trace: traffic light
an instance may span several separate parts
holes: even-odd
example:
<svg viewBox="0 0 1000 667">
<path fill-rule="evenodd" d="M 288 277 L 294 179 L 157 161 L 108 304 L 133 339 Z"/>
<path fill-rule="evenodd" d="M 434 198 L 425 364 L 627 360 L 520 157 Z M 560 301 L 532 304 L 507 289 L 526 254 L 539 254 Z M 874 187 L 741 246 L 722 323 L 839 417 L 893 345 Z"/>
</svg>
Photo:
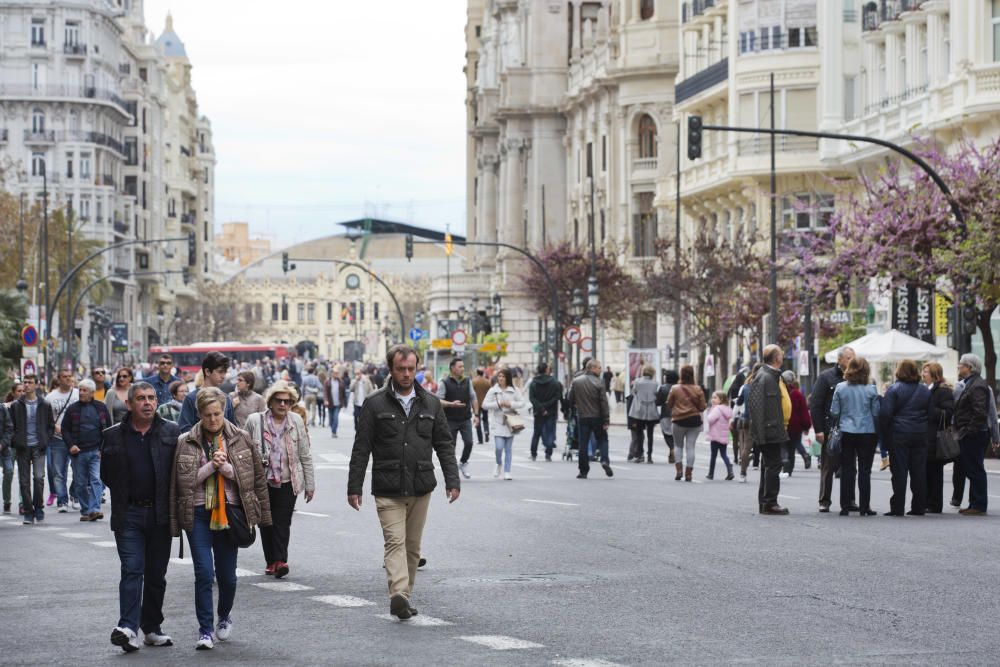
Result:
<svg viewBox="0 0 1000 667">
<path fill-rule="evenodd" d="M 289 270 L 289 254 L 286 252 L 282 252 L 282 267 L 283 273 L 287 274 Z"/>
<path fill-rule="evenodd" d="M 412 260 L 413 254 L 413 234 L 405 234 L 405 255 L 408 261 Z"/>
<path fill-rule="evenodd" d="M 962 308 L 962 333 L 965 335 L 974 335 L 977 328 L 978 310 L 975 305 L 967 304 Z"/>
<path fill-rule="evenodd" d="M 694 160 L 700 158 L 702 153 L 702 120 L 701 116 L 691 114 L 688 118 L 688 139 L 687 154 L 689 159 Z"/>
<path fill-rule="evenodd" d="M 188 232 L 188 266 L 195 266 L 197 262 L 197 257 L 196 236 L 194 232 Z"/>
</svg>

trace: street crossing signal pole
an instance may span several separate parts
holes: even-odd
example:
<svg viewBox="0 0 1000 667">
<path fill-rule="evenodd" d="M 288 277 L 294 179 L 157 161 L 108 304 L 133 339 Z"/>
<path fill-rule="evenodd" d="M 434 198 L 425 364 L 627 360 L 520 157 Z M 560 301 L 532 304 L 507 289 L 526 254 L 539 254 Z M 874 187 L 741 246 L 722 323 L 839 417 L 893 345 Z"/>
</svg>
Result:
<svg viewBox="0 0 1000 667">
<path fill-rule="evenodd" d="M 968 234 L 967 222 L 961 209 L 947 185 L 939 174 L 923 159 L 912 152 L 890 141 L 866 136 L 825 132 L 768 128 L 757 128 L 717 125 L 702 125 L 700 116 L 689 116 L 689 129 L 693 118 L 697 118 L 698 130 L 705 130 L 760 134 L 807 137 L 821 139 L 832 139 L 875 144 L 889 149 L 903 156 L 914 163 L 928 175 L 944 195 L 955 218 L 958 222 L 960 231 L 963 238 Z M 975 306 L 967 302 L 962 284 L 955 284 L 955 299 L 953 306 L 956 331 L 959 335 L 955 345 L 960 355 L 969 352 L 971 339 L 963 329 L 963 308 Z M 690 159 L 696 159 L 700 154 L 692 156 L 690 144 L 688 154 Z"/>
</svg>

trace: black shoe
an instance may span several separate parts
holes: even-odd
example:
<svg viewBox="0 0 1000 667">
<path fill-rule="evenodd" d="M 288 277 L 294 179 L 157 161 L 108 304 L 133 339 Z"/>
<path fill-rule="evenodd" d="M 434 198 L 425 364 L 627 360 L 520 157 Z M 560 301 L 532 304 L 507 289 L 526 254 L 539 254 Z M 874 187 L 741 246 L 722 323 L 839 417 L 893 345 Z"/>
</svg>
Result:
<svg viewBox="0 0 1000 667">
<path fill-rule="evenodd" d="M 545 461 L 550 462 L 552 462 L 552 456 L 551 454 L 547 454 L 545 457 Z"/>
<path fill-rule="evenodd" d="M 788 515 L 790 511 L 786 508 L 782 507 L 778 505 L 772 505 L 774 506 L 762 508 L 760 511 L 761 514 L 772 515 Z"/>
<path fill-rule="evenodd" d="M 806 457 L 804 460 L 804 465 L 805 469 L 810 469 L 811 467 L 811 457 Z"/>
<path fill-rule="evenodd" d="M 3 513 L 6 514 L 10 514 L 11 512 L 11 504 L 10 502 L 6 502 L 3 506 Z"/>
<path fill-rule="evenodd" d="M 860 516 L 876 516 L 878 513 L 875 511 L 870 509 L 870 508 L 860 509 Z"/>
<path fill-rule="evenodd" d="M 734 479 L 734 473 L 730 470 L 725 479 L 726 481 L 730 481 Z"/>
<path fill-rule="evenodd" d="M 850 512 L 860 512 L 860 507 L 856 504 L 853 503 L 846 509 Z"/>
<path fill-rule="evenodd" d="M 602 463 L 602 467 L 608 477 L 613 477 L 613 471 L 611 467 L 608 463 Z"/>
<path fill-rule="evenodd" d="M 410 611 L 409 603 L 406 597 L 402 595 L 394 595 L 390 601 L 390 614 L 395 616 L 401 620 L 409 619 L 412 615 Z"/>
<path fill-rule="evenodd" d="M 410 606 L 408 609 L 410 613 L 411 616 L 417 616 L 418 612 L 417 608 Z"/>
<path fill-rule="evenodd" d="M 839 513 L 840 516 L 848 516 L 850 512 L 848 509 L 841 509 Z"/>
<path fill-rule="evenodd" d="M 906 515 L 911 516 L 924 516 L 926 512 L 921 512 L 913 510 L 909 510 L 911 511 L 906 512 Z"/>
<path fill-rule="evenodd" d="M 884 516 L 892 516 L 901 517 L 905 515 L 901 512 L 889 511 L 883 513 Z"/>
<path fill-rule="evenodd" d="M 533 454 L 532 453 L 531 457 L 530 457 L 532 462 L 536 461 L 537 457 L 537 455 Z"/>
<path fill-rule="evenodd" d="M 587 479 L 587 473 L 582 473 L 582 472 L 578 474 L 576 478 L 579 479 Z"/>
<path fill-rule="evenodd" d="M 823 513 L 827 513 L 830 512 L 830 505 L 826 504 L 821 504 L 819 507 L 819 512 Z"/>
<path fill-rule="evenodd" d="M 420 557 L 418 563 L 418 568 L 421 568 L 425 566 L 427 562 L 427 559 L 423 557 Z"/>
<path fill-rule="evenodd" d="M 711 480 L 715 479 L 714 478 L 712 474 L 707 474 L 709 475 L 706 475 L 705 479 Z"/>
<path fill-rule="evenodd" d="M 648 457 L 646 461 L 647 464 L 652 464 L 653 462 L 652 458 L 650 457 Z"/>
</svg>

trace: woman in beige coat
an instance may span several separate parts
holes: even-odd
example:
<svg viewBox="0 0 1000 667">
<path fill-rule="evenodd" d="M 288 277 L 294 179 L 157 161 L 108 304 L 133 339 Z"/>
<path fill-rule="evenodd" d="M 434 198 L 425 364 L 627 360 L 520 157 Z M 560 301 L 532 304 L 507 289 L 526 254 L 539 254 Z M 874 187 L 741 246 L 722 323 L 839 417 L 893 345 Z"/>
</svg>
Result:
<svg viewBox="0 0 1000 667">
<path fill-rule="evenodd" d="M 170 491 L 170 522 L 172 534 L 179 537 L 181 528 L 187 532 L 195 574 L 195 603 L 200 635 L 195 647 L 200 650 L 213 648 L 215 639 L 222 641 L 229 639 L 233 624 L 231 615 L 237 584 L 236 572 L 238 549 L 229 532 L 233 506 L 241 508 L 249 525 L 270 526 L 271 520 L 267 483 L 258 450 L 252 444 L 246 432 L 237 428 L 224 418 L 226 395 L 215 387 L 202 387 L 198 392 L 196 404 L 199 418 L 190 431 L 179 436 L 173 464 L 173 481 Z M 213 637 L 213 578 L 218 583 L 218 620 Z"/>
<path fill-rule="evenodd" d="M 289 409 L 298 402 L 298 395 L 294 386 L 281 380 L 270 387 L 265 398 L 267 410 L 251 415 L 246 420 L 246 429 L 265 466 L 273 524 L 260 530 L 266 565 L 265 574 L 281 578 L 289 574 L 288 551 L 291 524 L 297 496 L 304 491 L 306 502 L 311 502 L 315 489 L 313 464 L 310 449 L 310 440 L 303 419 Z"/>
</svg>

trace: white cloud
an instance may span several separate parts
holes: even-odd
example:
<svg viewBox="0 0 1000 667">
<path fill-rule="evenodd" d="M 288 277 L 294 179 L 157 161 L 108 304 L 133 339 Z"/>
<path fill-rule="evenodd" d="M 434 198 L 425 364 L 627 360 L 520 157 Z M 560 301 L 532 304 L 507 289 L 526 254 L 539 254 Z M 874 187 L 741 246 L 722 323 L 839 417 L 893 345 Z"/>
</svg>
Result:
<svg viewBox="0 0 1000 667">
<path fill-rule="evenodd" d="M 163 30 L 167 10 L 173 13 L 175 31 L 187 48 L 200 109 L 212 122 L 218 161 L 216 179 L 216 221 L 248 220 L 253 231 L 270 236 L 280 245 L 334 232 L 332 223 L 376 212 L 366 202 L 383 201 L 382 214 L 430 227 L 461 232 L 464 228 L 465 136 L 464 28 L 466 4 L 460 0 L 417 2 L 413 0 L 312 0 L 282 5 L 262 0 L 145 0 L 146 23 L 156 35 Z"/>
</svg>

